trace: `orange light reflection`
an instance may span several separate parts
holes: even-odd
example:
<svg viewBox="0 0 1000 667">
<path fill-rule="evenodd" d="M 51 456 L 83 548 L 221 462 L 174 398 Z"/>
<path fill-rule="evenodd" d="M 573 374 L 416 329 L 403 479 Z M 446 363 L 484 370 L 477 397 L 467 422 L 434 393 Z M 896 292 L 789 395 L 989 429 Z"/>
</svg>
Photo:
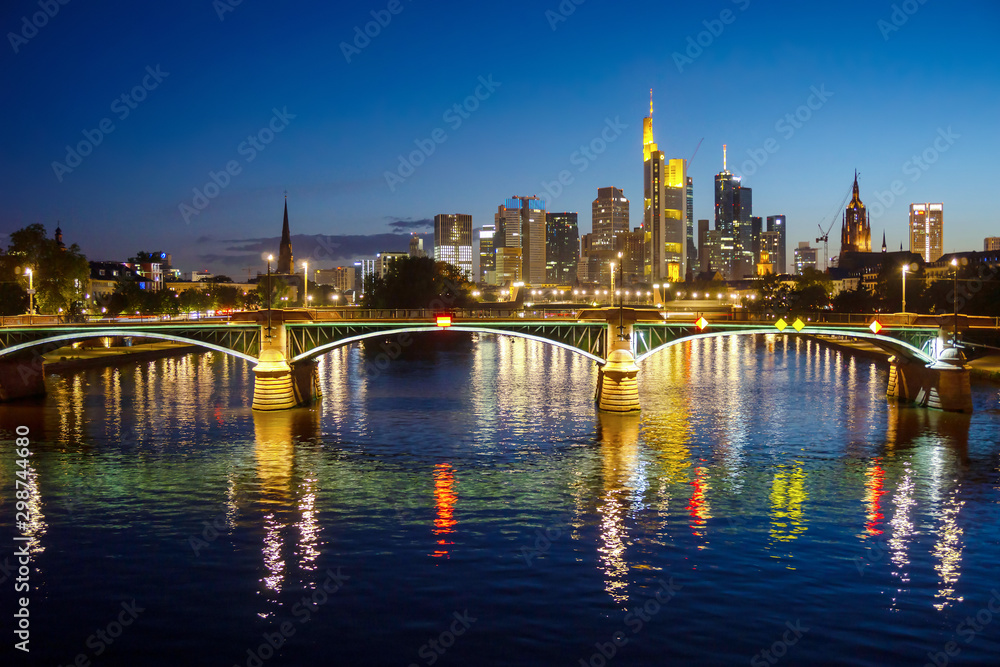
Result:
<svg viewBox="0 0 1000 667">
<path fill-rule="evenodd" d="M 453 466 L 449 463 L 442 463 L 435 466 L 434 479 L 434 494 L 437 516 L 434 522 L 433 534 L 441 536 L 453 533 L 457 522 L 454 516 L 454 510 L 457 499 L 455 474 Z M 440 548 L 431 553 L 432 557 L 449 558 L 449 550 Z M 443 547 L 454 544 L 451 540 L 442 537 L 437 541 L 438 545 Z"/>
</svg>

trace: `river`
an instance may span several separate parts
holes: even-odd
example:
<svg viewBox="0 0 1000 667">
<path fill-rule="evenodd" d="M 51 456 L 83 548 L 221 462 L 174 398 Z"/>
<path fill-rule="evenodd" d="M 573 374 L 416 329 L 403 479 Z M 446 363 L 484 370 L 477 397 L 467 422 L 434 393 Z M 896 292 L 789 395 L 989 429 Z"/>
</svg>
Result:
<svg viewBox="0 0 1000 667">
<path fill-rule="evenodd" d="M 972 416 L 905 407 L 886 400 L 887 367 L 801 339 L 770 336 L 701 339 L 646 359 L 639 372 L 641 415 L 599 415 L 592 404 L 597 368 L 582 356 L 521 338 L 478 336 L 465 345 L 430 347 L 375 366 L 373 351 L 356 346 L 335 350 L 318 363 L 323 396 L 313 408 L 254 414 L 249 364 L 214 352 L 49 376 L 45 399 L 0 405 L 0 530 L 5 627 L 4 664 L 185 665 L 642 665 L 995 664 L 1000 638 L 1000 387 L 974 382 Z M 31 453 L 22 477 L 30 484 L 28 542 L 15 542 L 16 427 L 28 428 Z M 30 655 L 14 650 L 10 618 L 21 595 L 30 599 Z M 31 552 L 30 591 L 14 593 L 17 548 Z"/>
</svg>

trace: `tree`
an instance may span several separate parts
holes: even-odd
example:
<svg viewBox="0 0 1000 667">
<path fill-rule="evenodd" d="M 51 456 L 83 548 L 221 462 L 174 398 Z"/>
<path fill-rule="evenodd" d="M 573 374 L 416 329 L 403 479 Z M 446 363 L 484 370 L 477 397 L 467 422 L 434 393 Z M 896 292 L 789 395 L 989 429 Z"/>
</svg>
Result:
<svg viewBox="0 0 1000 667">
<path fill-rule="evenodd" d="M 62 249 L 53 238 L 48 238 L 44 225 L 36 223 L 11 233 L 7 254 L 0 256 L 0 279 L 6 285 L 17 284 L 26 302 L 29 279 L 25 269 L 29 267 L 32 271 L 31 283 L 36 292 L 34 300 L 36 311 L 49 314 L 78 312 L 82 307 L 84 294 L 88 288 L 90 273 L 88 262 L 76 244 Z M 17 288 L 5 287 L 4 310 L 20 305 Z M 24 308 L 18 308 L 19 312 L 24 312 Z"/>
<path fill-rule="evenodd" d="M 842 290 L 832 301 L 833 311 L 841 313 L 873 313 L 878 310 L 880 303 L 879 299 L 875 295 L 870 293 L 860 282 L 854 290 Z"/>
<path fill-rule="evenodd" d="M 471 294 L 474 286 L 459 268 L 444 262 L 438 262 L 426 257 L 401 257 L 391 262 L 385 277 L 369 276 L 366 280 L 363 305 L 370 308 L 407 308 L 440 309 L 467 307 L 475 302 Z"/>
<path fill-rule="evenodd" d="M 832 282 L 826 273 L 811 267 L 805 267 L 802 273 L 795 277 L 795 287 L 790 296 L 790 309 L 796 312 L 815 312 L 827 309 L 830 304 L 830 294 L 832 290 Z"/>
</svg>

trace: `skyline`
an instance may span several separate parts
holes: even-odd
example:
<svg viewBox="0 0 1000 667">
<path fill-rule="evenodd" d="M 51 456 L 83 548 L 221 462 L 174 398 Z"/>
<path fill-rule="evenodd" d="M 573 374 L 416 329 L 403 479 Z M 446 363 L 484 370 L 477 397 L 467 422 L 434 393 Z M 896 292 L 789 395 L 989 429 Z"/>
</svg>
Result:
<svg viewBox="0 0 1000 667">
<path fill-rule="evenodd" d="M 411 231 L 431 233 L 435 214 L 468 213 L 482 229 L 508 196 L 539 196 L 550 212 L 579 212 L 581 235 L 591 230 L 589 209 L 600 187 L 620 187 L 631 203 L 632 227 L 642 219 L 642 124 L 653 88 L 656 141 L 668 156 L 688 160 L 704 137 L 689 173 L 694 178 L 694 219 L 714 219 L 713 176 L 722 169 L 722 144 L 729 144 L 728 168 L 754 190 L 755 216 L 787 215 L 789 248 L 818 237 L 820 223 L 836 236 L 855 168 L 875 238 L 885 231 L 889 248 L 908 247 L 909 203 L 945 203 L 944 251 L 977 249 L 1000 228 L 987 200 L 990 159 L 1000 147 L 990 114 L 1000 100 L 990 46 L 1000 9 L 988 2 L 968 2 L 962 15 L 934 3 L 900 3 L 916 11 L 894 17 L 893 3 L 831 7 L 769 6 L 751 0 L 609 12 L 597 1 L 471 8 L 446 4 L 436 12 L 395 0 L 341 10 L 311 2 L 293 2 L 279 10 L 247 3 L 189 3 L 168 7 L 62 5 L 28 40 L 10 39 L 39 8 L 38 2 L 18 2 L 0 11 L 6 41 L 2 79 L 8 90 L 32 91 L 9 110 L 0 168 L 6 194 L 0 235 L 39 221 L 51 232 L 56 225 L 92 259 L 123 259 L 141 249 L 171 252 L 178 268 L 238 275 L 279 239 L 283 191 L 288 190 L 294 254 L 311 253 L 306 236 L 336 236 L 345 254 L 327 246 L 321 269 L 382 250 L 404 249 Z M 92 141 L 94 151 L 70 168 L 65 146 Z M 219 191 L 198 213 L 183 212 L 214 179 Z M 426 155 L 412 173 L 398 167 L 414 150 Z M 663 27 L 655 41 L 643 36 L 648 23 Z M 355 31 L 377 20 L 367 43 Z M 503 33 L 510 48 L 494 49 L 489 44 Z M 935 160 L 924 169 L 913 158 L 924 153 Z"/>
</svg>

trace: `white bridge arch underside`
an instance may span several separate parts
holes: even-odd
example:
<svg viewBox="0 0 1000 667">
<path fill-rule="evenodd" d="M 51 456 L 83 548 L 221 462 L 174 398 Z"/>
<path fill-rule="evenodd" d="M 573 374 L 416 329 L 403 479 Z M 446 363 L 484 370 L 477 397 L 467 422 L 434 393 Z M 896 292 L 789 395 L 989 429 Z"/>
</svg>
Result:
<svg viewBox="0 0 1000 667">
<path fill-rule="evenodd" d="M 225 347 L 195 339 L 155 332 L 127 330 L 123 329 L 106 329 L 83 332 L 77 332 L 50 337 L 16 345 L 0 350 L 0 358 L 43 345 L 63 342 L 68 343 L 88 339 L 108 337 L 148 338 L 184 343 L 223 353 L 257 364 L 257 358 Z"/>
<path fill-rule="evenodd" d="M 316 357 L 336 348 L 366 339 L 413 333 L 433 333 L 437 331 L 453 331 L 517 337 L 539 342 L 564 349 L 586 357 L 601 365 L 605 364 L 606 360 L 598 356 L 566 343 L 514 330 L 505 330 L 483 327 L 461 326 L 451 326 L 444 328 L 433 326 L 424 327 L 408 327 L 371 332 L 342 339 L 316 347 L 291 359 L 290 364 Z"/>
<path fill-rule="evenodd" d="M 767 328 L 740 330 L 727 330 L 701 333 L 674 339 L 646 352 L 636 356 L 637 364 L 652 355 L 673 346 L 697 339 L 730 336 L 755 335 L 812 335 L 833 336 L 868 340 L 882 349 L 893 353 L 926 363 L 933 363 L 935 360 L 918 348 L 904 341 L 890 337 L 870 333 L 833 329 L 805 327 L 799 332 L 791 331 L 779 332 L 773 328 Z"/>
</svg>

